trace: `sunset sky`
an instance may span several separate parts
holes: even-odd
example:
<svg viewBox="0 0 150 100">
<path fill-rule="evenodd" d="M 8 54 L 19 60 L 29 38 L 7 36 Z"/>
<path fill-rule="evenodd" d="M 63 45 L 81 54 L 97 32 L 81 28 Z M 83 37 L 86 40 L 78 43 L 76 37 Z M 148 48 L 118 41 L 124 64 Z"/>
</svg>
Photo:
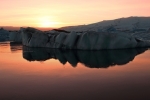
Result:
<svg viewBox="0 0 150 100">
<path fill-rule="evenodd" d="M 68 26 L 77 25 L 88 24 L 98 22 L 104 20 L 116 19 L 117 18 L 133 16 L 150 16 L 150 0 L 0 0 L 0 26 L 18 26 L 43 27 L 57 27 Z"/>
</svg>

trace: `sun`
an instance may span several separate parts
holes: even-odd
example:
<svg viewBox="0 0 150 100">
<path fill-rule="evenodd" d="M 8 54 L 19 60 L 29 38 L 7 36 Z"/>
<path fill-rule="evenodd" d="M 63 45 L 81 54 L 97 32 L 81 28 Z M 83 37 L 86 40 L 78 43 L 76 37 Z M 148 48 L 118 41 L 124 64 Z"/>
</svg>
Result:
<svg viewBox="0 0 150 100">
<path fill-rule="evenodd" d="M 42 27 L 57 27 L 58 22 L 55 21 L 48 17 L 40 17 L 39 20 L 39 26 Z"/>
<path fill-rule="evenodd" d="M 45 20 L 41 21 L 41 27 L 50 27 L 54 25 L 49 21 L 50 20 L 43 19 Z"/>
</svg>

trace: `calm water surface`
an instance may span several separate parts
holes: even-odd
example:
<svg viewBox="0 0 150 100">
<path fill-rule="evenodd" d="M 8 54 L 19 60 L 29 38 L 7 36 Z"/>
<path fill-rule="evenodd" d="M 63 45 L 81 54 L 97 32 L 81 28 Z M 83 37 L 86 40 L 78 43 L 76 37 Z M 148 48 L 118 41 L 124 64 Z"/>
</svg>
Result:
<svg viewBox="0 0 150 100">
<path fill-rule="evenodd" d="M 0 100 L 111 100 L 146 100 L 150 99 L 150 50 L 147 48 L 134 49 L 116 50 L 87 51 L 75 50 L 61 50 L 55 49 L 33 48 L 25 47 L 17 43 L 1 42 L 0 45 Z"/>
</svg>

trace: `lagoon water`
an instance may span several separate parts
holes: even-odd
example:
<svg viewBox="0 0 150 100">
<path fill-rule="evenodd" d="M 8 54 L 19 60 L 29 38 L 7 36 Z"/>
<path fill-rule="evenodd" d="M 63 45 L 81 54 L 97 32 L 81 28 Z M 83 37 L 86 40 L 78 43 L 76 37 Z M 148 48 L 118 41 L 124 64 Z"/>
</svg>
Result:
<svg viewBox="0 0 150 100">
<path fill-rule="evenodd" d="M 0 100 L 111 100 L 146 100 L 150 99 L 150 50 L 147 48 L 126 49 L 122 50 L 109 50 L 93 51 L 71 50 L 45 49 L 47 48 L 31 48 L 23 46 L 17 43 L 1 42 L 0 45 Z"/>
</svg>

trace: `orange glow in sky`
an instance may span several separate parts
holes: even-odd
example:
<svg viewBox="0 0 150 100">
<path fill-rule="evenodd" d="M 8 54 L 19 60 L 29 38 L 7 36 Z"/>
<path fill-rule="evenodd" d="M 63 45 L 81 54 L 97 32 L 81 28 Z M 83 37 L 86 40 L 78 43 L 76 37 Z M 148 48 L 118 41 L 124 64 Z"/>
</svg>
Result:
<svg viewBox="0 0 150 100">
<path fill-rule="evenodd" d="M 116 19 L 117 18 L 133 16 L 150 16 L 150 8 L 149 3 L 150 5 L 150 0 L 1 0 L 0 3 L 0 26 L 21 26 L 42 27 L 58 27 L 74 25 L 80 25 L 93 23 L 98 22 L 104 20 Z"/>
</svg>

